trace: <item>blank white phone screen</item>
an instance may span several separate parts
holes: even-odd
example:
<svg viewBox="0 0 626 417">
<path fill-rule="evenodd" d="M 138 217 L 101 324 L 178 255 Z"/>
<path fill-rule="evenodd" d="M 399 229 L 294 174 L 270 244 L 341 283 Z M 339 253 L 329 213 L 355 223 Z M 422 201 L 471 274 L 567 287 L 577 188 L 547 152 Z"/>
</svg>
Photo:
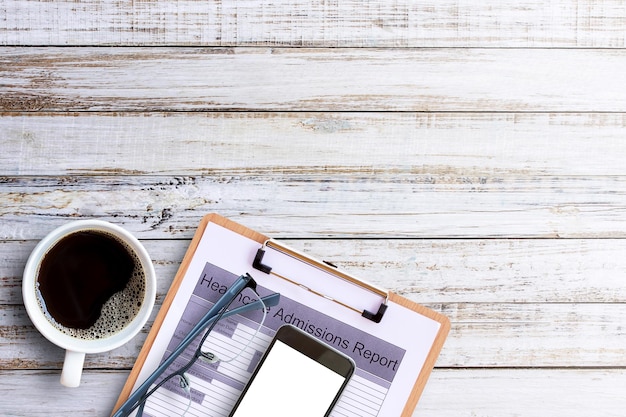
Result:
<svg viewBox="0 0 626 417">
<path fill-rule="evenodd" d="M 277 417 L 323 417 L 343 383 L 345 378 L 278 340 L 277 340 L 264 362 L 233 416 L 238 417 L 264 417 L 268 416 Z"/>
</svg>

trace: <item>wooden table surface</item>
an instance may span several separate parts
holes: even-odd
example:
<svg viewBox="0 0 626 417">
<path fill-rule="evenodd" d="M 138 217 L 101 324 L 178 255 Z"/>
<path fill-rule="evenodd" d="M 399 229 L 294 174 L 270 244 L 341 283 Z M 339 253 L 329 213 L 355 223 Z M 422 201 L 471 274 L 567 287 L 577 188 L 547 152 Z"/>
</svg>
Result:
<svg viewBox="0 0 626 417">
<path fill-rule="evenodd" d="M 450 316 L 453 329 L 413 416 L 460 417 L 625 416 L 626 395 L 626 6 L 623 1 L 567 0 L 488 1 L 334 0 L 168 1 L 0 0 L 0 414 L 4 416 L 108 416 L 148 330 L 127 345 L 106 354 L 88 355 L 81 388 L 68 390 L 58 383 L 64 353 L 37 333 L 25 312 L 21 297 L 21 275 L 30 250 L 52 229 L 74 219 L 104 219 L 123 226 L 140 238 L 151 254 L 158 275 L 160 304 L 201 217 L 212 211 L 276 238 Z"/>
</svg>

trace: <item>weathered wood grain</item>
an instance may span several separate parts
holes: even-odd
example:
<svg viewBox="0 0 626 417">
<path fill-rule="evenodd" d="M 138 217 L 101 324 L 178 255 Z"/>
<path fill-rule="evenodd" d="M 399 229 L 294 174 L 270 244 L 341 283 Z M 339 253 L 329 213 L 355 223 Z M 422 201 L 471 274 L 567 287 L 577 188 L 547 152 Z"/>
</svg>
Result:
<svg viewBox="0 0 626 417">
<path fill-rule="evenodd" d="M 311 240 L 287 240 L 289 245 L 315 257 L 326 260 L 359 277 L 400 294 L 418 303 L 609 303 L 626 303 L 626 288 L 623 277 L 626 266 L 626 239 L 509 239 L 417 240 L 349 239 L 343 240 L 315 239 Z M 37 241 L 0 241 L 0 304 L 21 305 L 21 278 L 26 260 Z M 144 245 L 152 257 L 158 279 L 157 301 L 161 301 L 179 266 L 190 240 L 143 240 Z"/>
<path fill-rule="evenodd" d="M 39 239 L 55 227 L 72 219 L 99 218 L 120 224 L 143 238 L 190 238 L 204 213 L 216 212 L 274 237 L 358 237 L 362 238 L 497 237 L 571 237 L 616 238 L 625 236 L 624 219 L 626 215 L 626 176 L 529 177 L 522 174 L 507 176 L 457 176 L 384 172 L 375 172 L 359 175 L 343 172 L 331 172 L 320 174 L 278 172 L 265 174 L 224 174 L 193 177 L 149 176 L 2 177 L 0 187 L 0 239 Z"/>
<path fill-rule="evenodd" d="M 4 416 L 16 417 L 37 416 L 64 416 L 101 417 L 110 415 L 111 411 L 128 375 L 128 371 L 88 370 L 83 373 L 80 387 L 69 389 L 59 384 L 60 372 L 43 370 L 39 371 L 13 371 L 1 370 L 0 375 L 0 390 L 3 394 L 0 398 L 0 408 Z"/>
<path fill-rule="evenodd" d="M 413 417 L 533 417 L 552 412 L 566 412 L 571 417 L 601 416 L 606 417 L 622 417 L 626 404 L 623 388 L 626 383 L 626 370 L 558 370 L 553 369 L 537 370 L 514 369 L 505 371 L 476 369 L 448 370 L 435 369 L 427 384 L 421 399 L 414 413 Z M 59 374 L 55 371 L 0 371 L 0 389 L 5 395 L 0 396 L 0 408 L 6 416 L 24 417 L 41 416 L 67 416 L 101 417 L 109 414 L 127 376 L 127 371 L 85 371 L 81 387 L 74 389 L 63 388 L 58 382 Z M 26 398 L 18 404 L 12 398 Z M 23 393 L 34 393 L 27 397 Z"/>
<path fill-rule="evenodd" d="M 345 1 L 122 2 L 8 0 L 0 5 L 0 208 L 0 414 L 11 416 L 101 416 L 109 413 L 148 330 L 122 348 L 100 355 L 88 355 L 82 387 L 71 391 L 57 384 L 64 353 L 36 332 L 21 305 L 21 270 L 37 239 L 71 219 L 100 218 L 120 224 L 142 238 L 154 260 L 159 278 L 158 302 L 163 297 L 202 214 L 214 211 L 288 243 L 448 315 L 454 326 L 414 416 L 460 417 L 623 416 L 626 405 L 626 288 L 622 279 L 626 266 L 626 178 L 624 170 L 626 110 L 626 18 L 622 1 L 570 1 L 481 2 Z"/>
<path fill-rule="evenodd" d="M 458 241 L 389 241 L 381 248 L 381 241 L 291 241 L 294 246 L 337 263 L 366 277 L 373 273 L 378 284 L 387 285 L 415 300 L 425 303 L 449 316 L 453 324 L 452 331 L 437 365 L 444 367 L 535 367 L 625 366 L 626 350 L 624 291 L 621 278 L 624 244 L 622 240 L 584 240 Z M 15 301 L 20 275 L 3 278 L 1 290 L 3 302 L 14 304 L 1 306 L 0 344 L 2 355 L 0 366 L 4 369 L 26 369 L 59 368 L 64 354 L 40 336 L 32 326 L 20 303 Z M 160 298 L 171 280 L 187 241 L 146 241 L 157 268 Z M 130 367 L 145 337 L 145 331 L 131 343 L 110 353 L 88 356 L 86 366 L 90 368 Z M 1 269 L 17 275 L 34 242 L 6 242 L 0 246 L 4 260 Z M 431 304 L 427 301 L 447 299 L 447 303 Z M 456 289 L 450 280 L 468 288 Z M 345 253 L 355 254 L 345 263 Z M 422 254 L 424 262 L 416 260 Z"/>
<path fill-rule="evenodd" d="M 61 369 L 64 359 L 64 350 L 56 346 L 43 337 L 32 324 L 23 306 L 0 306 L 0 316 L 2 320 L 0 326 L 0 369 L 6 370 L 11 369 Z M 130 369 L 134 362 L 145 339 L 158 309 L 155 309 L 146 327 L 131 341 L 119 348 L 103 353 L 87 355 L 85 361 L 85 368 L 105 369 Z"/>
<path fill-rule="evenodd" d="M 0 77 L 5 93 L 0 96 L 0 110 L 9 111 L 73 110 L 92 111 L 222 110 L 345 111 L 447 111 L 499 112 L 503 111 L 580 112 L 626 112 L 626 51 L 606 49 L 379 49 L 207 48 L 69 48 L 0 48 Z"/>
<path fill-rule="evenodd" d="M 49 2 L 36 2 L 25 0 L 13 0 L 0 3 L 0 14 L 5 17 L 0 23 L 0 45 L 240 45 L 350 47 L 430 47 L 434 46 L 447 47 L 625 47 L 623 3 L 616 1 L 529 0 L 522 3 L 515 1 L 462 2 L 447 0 L 436 1 L 382 0 L 364 3 L 357 0 L 333 1 L 309 1 L 295 0 L 213 1 L 141 2 L 123 1 L 105 3 L 89 0 L 78 3 L 68 0 Z"/>
<path fill-rule="evenodd" d="M 619 176 L 624 174 L 626 113 L 344 113 L 301 113 L 209 112 L 53 113 L 33 112 L 29 113 L 4 113 L 0 119 L 0 175 L 44 175 L 64 177 L 77 174 L 143 175 L 160 174 L 180 176 L 281 173 L 370 175 L 379 172 L 399 173 L 448 178 L 479 177 L 491 178 L 553 176 Z"/>
<path fill-rule="evenodd" d="M 437 367 L 490 367 L 499 368 L 522 367 L 600 367 L 605 368 L 626 367 L 626 306 L 622 303 L 545 303 L 539 304 L 483 303 L 424 304 L 442 312 L 451 319 L 452 329 L 437 363 Z M 0 306 L 0 369 L 60 369 L 63 359 L 63 351 L 47 342 L 32 325 L 23 306 Z M 142 334 L 123 347 L 107 353 L 88 355 L 85 361 L 86 368 L 129 368 L 133 363 L 146 336 L 147 327 Z"/>
<path fill-rule="evenodd" d="M 413 416 L 418 417 L 434 416 L 449 417 L 528 417 L 562 413 L 571 416 L 589 416 L 618 417 L 622 416 L 626 405 L 626 398 L 623 394 L 623 388 L 626 384 L 626 373 L 623 369 L 613 370 L 508 370 L 504 371 L 492 370 L 440 370 L 436 369 L 430 379 Z"/>
<path fill-rule="evenodd" d="M 391 241 L 381 250 L 380 241 L 356 241 L 293 241 L 294 246 L 309 252 L 314 252 L 340 265 L 348 250 L 356 255 L 345 266 L 352 272 L 375 276 L 374 282 L 388 286 L 414 300 L 428 305 L 448 315 L 452 322 L 452 331 L 437 365 L 447 367 L 569 367 L 592 366 L 601 367 L 624 366 L 626 339 L 624 292 L 621 277 L 624 241 L 585 240 L 549 241 L 523 240 L 518 242 L 470 241 Z M 4 305 L 0 307 L 2 322 L 0 329 L 0 367 L 4 369 L 25 369 L 58 368 L 63 360 L 62 352 L 43 339 L 32 326 L 17 298 L 19 290 L 19 276 L 3 278 L 0 292 Z M 176 245 L 171 241 L 147 241 L 147 246 L 157 267 L 160 300 L 171 281 L 185 245 Z M 92 368 L 130 367 L 145 337 L 145 331 L 131 343 L 110 353 L 88 357 L 86 366 Z M 34 242 L 20 243 L 13 242 L 0 245 L 2 255 L 8 255 L 1 266 L 2 270 L 19 274 L 21 262 Z M 450 280 L 468 288 L 455 288 Z M 466 247 L 467 256 L 458 255 L 464 251 L 459 247 Z M 424 263 L 415 260 L 417 256 L 424 256 Z M 406 279 L 411 287 L 403 292 Z M 431 302 L 448 299 L 437 304 Z"/>
</svg>

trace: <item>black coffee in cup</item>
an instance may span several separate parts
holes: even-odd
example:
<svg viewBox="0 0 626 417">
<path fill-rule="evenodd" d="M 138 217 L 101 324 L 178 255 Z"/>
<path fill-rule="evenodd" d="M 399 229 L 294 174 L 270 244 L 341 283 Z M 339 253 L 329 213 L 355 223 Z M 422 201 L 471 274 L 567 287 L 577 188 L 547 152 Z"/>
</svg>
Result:
<svg viewBox="0 0 626 417">
<path fill-rule="evenodd" d="M 85 339 L 99 339 L 115 333 L 125 327 L 140 310 L 145 291 L 145 276 L 139 260 L 126 244 L 110 234 L 95 230 L 85 230 L 72 233 L 60 239 L 45 255 L 40 266 L 36 283 L 40 304 L 50 322 L 60 330 L 69 335 Z"/>
</svg>

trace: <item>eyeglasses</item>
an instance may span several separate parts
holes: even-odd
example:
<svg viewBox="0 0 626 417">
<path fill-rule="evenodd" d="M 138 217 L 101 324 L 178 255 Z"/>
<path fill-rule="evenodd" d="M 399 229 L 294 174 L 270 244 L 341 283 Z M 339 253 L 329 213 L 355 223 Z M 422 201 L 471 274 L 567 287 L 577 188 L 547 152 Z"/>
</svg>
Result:
<svg viewBox="0 0 626 417">
<path fill-rule="evenodd" d="M 125 417 L 137 410 L 136 416 L 142 416 L 147 399 L 162 387 L 173 384 L 184 391 L 190 399 L 185 414 L 191 405 L 191 384 L 188 372 L 193 365 L 199 360 L 206 363 L 227 362 L 233 361 L 243 353 L 255 338 L 263 325 L 267 312 L 267 308 L 278 304 L 280 295 L 277 293 L 261 298 L 256 290 L 256 282 L 248 273 L 239 277 L 206 314 L 199 321 L 172 352 L 162 363 L 129 397 L 111 417 Z M 263 309 L 263 317 L 259 326 L 241 349 L 229 359 L 220 359 L 220 353 L 205 350 L 204 346 L 213 329 L 219 321 L 233 315 L 247 312 L 257 309 Z M 256 299 L 231 310 L 227 309 L 247 288 L 255 294 Z M 183 352 L 204 332 L 192 356 L 176 368 L 172 366 L 176 360 L 183 357 Z"/>
</svg>

